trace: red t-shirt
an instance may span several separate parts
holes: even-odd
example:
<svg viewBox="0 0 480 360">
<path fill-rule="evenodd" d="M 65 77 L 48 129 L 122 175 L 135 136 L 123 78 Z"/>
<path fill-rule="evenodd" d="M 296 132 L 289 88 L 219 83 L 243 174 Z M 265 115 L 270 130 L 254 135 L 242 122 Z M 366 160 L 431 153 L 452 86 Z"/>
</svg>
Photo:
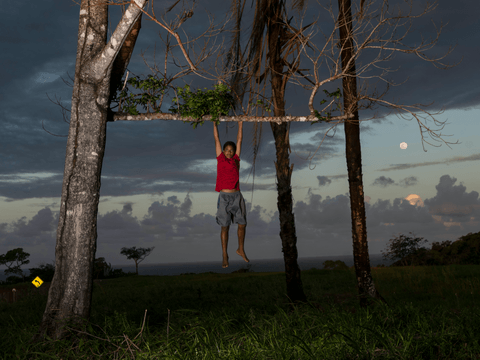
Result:
<svg viewBox="0 0 480 360">
<path fill-rule="evenodd" d="M 216 186 L 215 191 L 219 192 L 224 189 L 232 189 L 239 190 L 239 165 L 240 159 L 236 153 L 233 158 L 229 159 L 226 158 L 223 152 L 217 157 L 217 173 Z"/>
</svg>

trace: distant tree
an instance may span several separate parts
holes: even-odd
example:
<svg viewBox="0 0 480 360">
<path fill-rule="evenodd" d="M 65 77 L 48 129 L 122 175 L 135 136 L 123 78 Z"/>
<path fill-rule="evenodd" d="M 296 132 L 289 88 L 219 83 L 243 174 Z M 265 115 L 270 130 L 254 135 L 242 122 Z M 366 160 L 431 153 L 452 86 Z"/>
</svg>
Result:
<svg viewBox="0 0 480 360">
<path fill-rule="evenodd" d="M 476 265 L 480 264 L 480 232 L 474 234 L 470 233 L 461 237 L 456 241 L 447 240 L 440 243 L 436 242 L 432 243 L 432 248 L 428 250 L 423 248 L 419 248 L 400 260 L 395 262 L 390 266 L 401 266 L 405 264 L 419 266 L 446 266 L 455 264 L 462 265 Z"/>
<path fill-rule="evenodd" d="M 448 247 L 452 244 L 452 241 L 446 240 L 441 243 L 439 242 L 433 242 L 432 245 L 432 250 L 439 251 L 439 252 Z"/>
<path fill-rule="evenodd" d="M 336 261 L 328 260 L 323 263 L 324 269 L 331 270 L 347 270 L 349 269 L 347 265 L 342 261 L 338 260 Z"/>
<path fill-rule="evenodd" d="M 9 251 L 5 254 L 0 255 L 0 265 L 5 265 L 9 268 L 4 271 L 5 275 L 12 274 L 18 274 L 22 276 L 23 281 L 25 281 L 25 275 L 20 267 L 31 262 L 27 258 L 31 255 L 23 251 L 23 248 L 17 248 Z M 12 266 L 13 262 L 18 263 L 14 266 Z"/>
<path fill-rule="evenodd" d="M 11 285 L 23 282 L 22 277 L 14 276 L 9 276 L 4 283 L 7 285 Z"/>
<path fill-rule="evenodd" d="M 416 238 L 413 232 L 413 238 L 407 237 L 404 235 L 389 240 L 389 247 L 386 249 L 389 251 L 385 252 L 381 251 L 385 260 L 400 260 L 404 267 L 407 265 L 407 257 L 421 250 L 427 250 L 423 247 L 419 247 L 419 244 L 424 241 L 428 242 L 422 238 Z"/>
<path fill-rule="evenodd" d="M 42 281 L 47 282 L 51 282 L 53 278 L 55 271 L 55 267 L 54 263 L 50 264 L 42 264 L 37 268 L 33 268 L 29 269 L 30 273 L 28 277 L 29 280 L 31 281 L 37 277 L 39 277 Z"/>
<path fill-rule="evenodd" d="M 94 278 L 97 279 L 102 279 L 109 276 L 112 272 L 113 268 L 112 270 L 111 264 L 106 262 L 104 257 L 100 257 L 95 259 L 94 268 Z"/>
<path fill-rule="evenodd" d="M 476 233 L 469 233 L 466 235 L 460 237 L 449 246 L 442 250 L 442 255 L 446 260 L 448 264 L 463 264 L 465 265 L 469 264 L 480 265 L 480 232 Z"/>
<path fill-rule="evenodd" d="M 121 251 L 121 254 L 127 256 L 127 259 L 132 259 L 135 261 L 136 267 L 136 273 L 138 276 L 138 263 L 144 260 L 144 258 L 150 254 L 150 253 L 154 248 L 155 247 L 144 249 L 146 248 L 140 248 L 136 249 L 136 247 L 129 248 L 123 247 Z"/>
</svg>

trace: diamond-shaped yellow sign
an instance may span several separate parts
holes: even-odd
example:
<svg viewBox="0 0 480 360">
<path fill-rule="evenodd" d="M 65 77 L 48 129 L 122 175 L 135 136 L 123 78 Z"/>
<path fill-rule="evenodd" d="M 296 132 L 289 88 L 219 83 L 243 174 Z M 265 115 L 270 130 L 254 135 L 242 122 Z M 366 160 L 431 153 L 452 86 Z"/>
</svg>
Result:
<svg viewBox="0 0 480 360">
<path fill-rule="evenodd" d="M 37 276 L 32 282 L 32 284 L 36 286 L 37 288 L 44 282 Z"/>
</svg>

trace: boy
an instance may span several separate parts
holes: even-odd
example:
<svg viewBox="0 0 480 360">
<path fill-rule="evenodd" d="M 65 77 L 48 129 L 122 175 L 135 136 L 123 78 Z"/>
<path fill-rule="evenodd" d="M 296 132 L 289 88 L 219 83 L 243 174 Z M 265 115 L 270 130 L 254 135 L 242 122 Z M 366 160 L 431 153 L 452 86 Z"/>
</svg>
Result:
<svg viewBox="0 0 480 360">
<path fill-rule="evenodd" d="M 247 262 L 249 262 L 244 251 L 244 244 L 246 221 L 246 211 L 244 199 L 239 188 L 239 166 L 243 127 L 243 123 L 238 121 L 237 145 L 230 141 L 225 143 L 222 150 L 216 123 L 214 121 L 214 135 L 216 148 L 217 162 L 217 173 L 216 186 L 215 190 L 220 193 L 217 204 L 217 210 L 216 221 L 222 227 L 221 232 L 221 239 L 223 255 L 223 261 L 222 268 L 229 267 L 227 250 L 229 226 L 232 222 L 238 224 L 238 248 L 236 252 L 239 255 Z"/>
</svg>

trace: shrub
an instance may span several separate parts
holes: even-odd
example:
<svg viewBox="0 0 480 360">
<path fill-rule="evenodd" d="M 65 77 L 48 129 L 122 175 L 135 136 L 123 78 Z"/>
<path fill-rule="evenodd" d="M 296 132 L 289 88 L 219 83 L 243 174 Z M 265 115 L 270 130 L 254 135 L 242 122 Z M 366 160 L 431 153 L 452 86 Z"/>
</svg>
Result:
<svg viewBox="0 0 480 360">
<path fill-rule="evenodd" d="M 323 263 L 324 269 L 331 270 L 346 270 L 350 269 L 348 267 L 344 262 L 339 260 L 335 261 L 328 260 Z"/>
<path fill-rule="evenodd" d="M 382 251 L 383 256 L 385 260 L 393 260 L 400 259 L 393 266 L 401 265 L 406 266 L 410 264 L 413 254 L 417 253 L 418 256 L 418 251 L 423 249 L 426 250 L 425 248 L 419 248 L 419 243 L 424 242 L 422 241 L 428 242 L 425 239 L 416 237 L 413 233 L 413 238 L 407 237 L 404 235 L 389 240 L 388 252 L 385 253 Z"/>
<path fill-rule="evenodd" d="M 37 277 L 38 277 L 44 282 L 51 282 L 53 279 L 55 268 L 54 264 L 42 264 L 37 268 L 33 268 L 29 269 L 30 274 L 27 278 L 28 281 L 32 281 Z"/>
</svg>

